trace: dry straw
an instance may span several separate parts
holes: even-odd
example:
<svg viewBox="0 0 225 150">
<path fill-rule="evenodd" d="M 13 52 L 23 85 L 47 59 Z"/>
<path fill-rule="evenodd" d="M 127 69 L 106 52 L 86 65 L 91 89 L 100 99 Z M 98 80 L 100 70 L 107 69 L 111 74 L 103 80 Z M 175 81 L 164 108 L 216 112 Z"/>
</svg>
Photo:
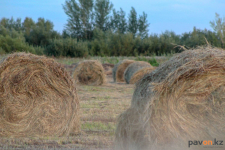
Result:
<svg viewBox="0 0 225 150">
<path fill-rule="evenodd" d="M 78 64 L 73 73 L 73 77 L 78 84 L 93 85 L 101 85 L 106 82 L 106 78 L 103 66 L 102 65 L 98 60 L 85 60 L 87 61 L 83 61 Z"/>
<path fill-rule="evenodd" d="M 10 136 L 14 137 L 27 136 L 56 136 L 69 135 L 70 132 L 78 132 L 80 124 L 78 110 L 79 112 L 79 101 L 74 83 L 67 71 L 59 64 L 52 59 L 41 56 L 37 56 L 32 54 L 20 53 L 16 53 L 8 56 L 8 57 L 1 61 L 0 68 L 0 136 Z"/>
<path fill-rule="evenodd" d="M 125 60 L 119 62 L 119 63 L 114 66 L 113 71 L 113 75 L 114 81 L 118 82 L 122 82 L 126 81 L 124 79 L 124 72 L 129 65 L 134 62 L 136 61 L 134 60 L 129 60 L 125 59 Z"/>
<path fill-rule="evenodd" d="M 217 48 L 208 47 L 185 51 L 180 54 L 173 57 L 168 61 L 163 64 L 154 71 L 143 78 L 138 82 L 132 98 L 131 107 L 120 116 L 116 131 L 116 137 L 115 142 L 117 150 L 136 150 L 140 149 L 145 150 L 172 149 L 198 149 L 203 147 L 194 146 L 188 148 L 188 140 L 213 140 L 214 138 L 222 140 L 225 139 L 225 55 L 225 51 Z"/>
<path fill-rule="evenodd" d="M 137 61 L 133 63 L 128 66 L 124 72 L 124 78 L 127 84 L 129 84 L 130 80 L 134 73 L 138 71 L 143 68 L 148 67 L 154 68 L 147 62 L 143 61 Z"/>
<path fill-rule="evenodd" d="M 143 68 L 135 72 L 132 76 L 129 82 L 129 84 L 134 84 L 144 77 L 145 75 L 150 73 L 155 70 L 155 67 L 147 67 Z"/>
</svg>

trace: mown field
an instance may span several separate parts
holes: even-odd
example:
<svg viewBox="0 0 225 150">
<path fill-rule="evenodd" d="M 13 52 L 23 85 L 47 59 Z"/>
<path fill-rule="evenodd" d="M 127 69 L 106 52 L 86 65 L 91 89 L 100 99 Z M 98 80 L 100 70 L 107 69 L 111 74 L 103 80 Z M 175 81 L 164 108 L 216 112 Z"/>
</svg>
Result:
<svg viewBox="0 0 225 150">
<path fill-rule="evenodd" d="M 129 107 L 135 85 L 123 83 L 114 83 L 111 72 L 112 66 L 120 60 L 125 59 L 138 59 L 135 57 L 128 58 L 126 57 L 91 57 L 86 59 L 96 59 L 100 60 L 104 64 L 111 64 L 111 68 L 109 65 L 106 69 L 108 73 L 107 77 L 107 81 L 104 85 L 100 86 L 89 86 L 81 85 L 77 86 L 78 95 L 80 100 L 80 107 L 81 129 L 81 133 L 78 135 L 72 135 L 72 134 L 68 137 L 37 137 L 15 138 L 10 138 L 0 137 L 0 149 L 76 149 L 80 150 L 93 149 L 99 149 L 104 150 L 109 149 L 113 149 L 114 133 L 116 126 L 116 121 L 119 115 L 125 110 Z M 57 61 L 65 65 L 66 68 L 71 72 L 73 69 L 73 64 L 85 59 L 72 58 L 53 58 Z M 168 57 L 154 57 L 160 64 L 170 58 Z M 151 57 L 144 57 L 147 59 L 151 59 Z"/>
</svg>

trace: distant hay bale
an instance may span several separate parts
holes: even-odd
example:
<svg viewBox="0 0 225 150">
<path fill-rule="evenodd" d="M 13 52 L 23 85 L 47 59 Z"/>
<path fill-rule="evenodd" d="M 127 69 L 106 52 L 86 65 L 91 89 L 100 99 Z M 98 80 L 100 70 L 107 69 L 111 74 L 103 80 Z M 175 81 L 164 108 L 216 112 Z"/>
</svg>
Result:
<svg viewBox="0 0 225 150">
<path fill-rule="evenodd" d="M 113 69 L 113 73 L 114 81 L 118 82 L 122 82 L 126 81 L 124 79 L 124 72 L 129 65 L 134 62 L 136 61 L 134 60 L 130 60 L 124 59 L 126 60 L 121 61 L 117 64 L 115 65 Z M 115 74 L 115 78 L 114 76 Z"/>
<path fill-rule="evenodd" d="M 117 69 L 119 65 L 125 62 L 129 62 L 127 63 L 132 62 L 130 63 L 135 62 L 133 60 L 129 60 L 125 59 L 126 60 L 119 61 L 116 65 L 115 64 L 113 69 L 112 72 L 114 82 L 116 82 L 116 77 Z"/>
<path fill-rule="evenodd" d="M 115 65 L 114 66 L 112 70 L 113 81 L 116 82 L 116 73 L 118 66 L 124 61 L 121 61 L 119 62 Z"/>
<path fill-rule="evenodd" d="M 112 69 L 114 66 L 114 64 L 104 63 L 106 64 L 102 64 L 105 71 L 105 74 L 108 75 L 112 75 Z"/>
<path fill-rule="evenodd" d="M 79 102 L 75 85 L 72 79 L 66 70 L 59 64 L 52 59 L 47 58 L 43 56 L 37 56 L 32 54 L 22 53 L 15 53 L 10 55 L 1 62 L 0 67 L 0 136 L 9 136 L 13 137 L 28 136 L 58 136 L 69 135 L 70 132 L 78 132 L 80 124 L 79 117 Z"/>
<path fill-rule="evenodd" d="M 218 48 L 205 47 L 192 50 L 185 51 L 180 54 L 173 57 L 168 61 L 163 64 L 154 71 L 144 77 L 136 84 L 136 88 L 134 92 L 130 108 L 120 115 L 116 131 L 115 145 L 117 150 L 161 150 L 200 149 L 205 147 L 193 145 L 189 148 L 187 144 L 191 140 L 214 140 L 214 138 L 222 140 L 225 139 L 225 71 L 225 51 Z"/>
<path fill-rule="evenodd" d="M 132 76 L 129 82 L 129 84 L 134 84 L 142 78 L 147 74 L 151 73 L 154 69 L 155 71 L 155 67 L 146 67 L 144 68 L 143 68 L 135 72 Z"/>
<path fill-rule="evenodd" d="M 75 69 L 73 73 L 73 77 L 78 84 L 93 85 L 102 85 L 106 80 L 104 69 L 101 63 L 97 60 L 87 60 L 80 62 Z"/>
<path fill-rule="evenodd" d="M 138 71 L 143 68 L 148 67 L 149 67 L 153 68 L 150 63 L 143 61 L 137 61 L 133 63 L 128 66 L 124 72 L 124 78 L 127 84 L 129 84 L 130 80 L 134 73 Z"/>
</svg>

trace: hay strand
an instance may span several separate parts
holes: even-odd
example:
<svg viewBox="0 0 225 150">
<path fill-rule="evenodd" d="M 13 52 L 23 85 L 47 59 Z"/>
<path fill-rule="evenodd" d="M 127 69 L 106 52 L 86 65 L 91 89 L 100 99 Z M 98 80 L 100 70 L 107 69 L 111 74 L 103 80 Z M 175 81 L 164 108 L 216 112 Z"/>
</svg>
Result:
<svg viewBox="0 0 225 150">
<path fill-rule="evenodd" d="M 59 64 L 52 59 L 49 59 L 43 56 L 37 56 L 32 54 L 22 53 L 16 53 L 10 55 L 1 62 L 0 67 L 0 136 L 9 136 L 13 137 L 30 136 L 56 136 L 69 135 L 70 132 L 78 132 L 80 124 L 79 119 L 79 101 L 74 83 L 68 72 Z"/>
</svg>

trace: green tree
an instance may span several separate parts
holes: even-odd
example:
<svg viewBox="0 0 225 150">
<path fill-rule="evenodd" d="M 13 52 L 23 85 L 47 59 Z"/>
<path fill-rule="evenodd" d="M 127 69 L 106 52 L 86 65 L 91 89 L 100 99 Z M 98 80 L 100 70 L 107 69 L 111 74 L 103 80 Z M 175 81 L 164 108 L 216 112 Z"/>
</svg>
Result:
<svg viewBox="0 0 225 150">
<path fill-rule="evenodd" d="M 46 20 L 43 18 L 38 18 L 38 22 L 36 22 L 35 26 L 32 26 L 29 36 L 28 35 L 27 40 L 29 43 L 30 44 L 38 46 L 45 46 L 49 44 L 49 40 L 55 38 L 60 38 L 60 34 L 57 32 L 53 30 L 54 25 L 53 24 L 51 21 L 47 20 Z"/>
<path fill-rule="evenodd" d="M 118 11 L 119 16 L 119 20 L 118 27 L 119 32 L 123 34 L 126 33 L 127 29 L 127 22 L 125 16 L 126 18 L 126 15 L 124 11 L 123 11 L 121 7 L 119 13 Z"/>
<path fill-rule="evenodd" d="M 147 15 L 144 11 L 143 14 L 144 15 L 140 15 L 138 21 L 138 25 L 139 35 L 142 39 L 148 37 L 148 30 L 149 32 L 148 28 L 150 24 L 148 23 L 147 19 Z"/>
<path fill-rule="evenodd" d="M 0 21 L 0 25 L 2 25 L 6 28 L 10 30 L 14 29 L 15 30 L 19 32 L 23 30 L 22 25 L 21 18 L 17 18 L 15 21 L 13 17 L 11 17 L 11 19 L 6 18 L 2 18 Z"/>
<path fill-rule="evenodd" d="M 103 31 L 105 31 L 109 29 L 110 28 L 109 23 L 110 25 L 109 20 L 109 15 L 113 7 L 113 4 L 108 0 L 96 0 L 95 7 L 94 6 L 95 12 L 95 26 Z"/>
<path fill-rule="evenodd" d="M 225 16 L 224 18 L 220 18 L 220 15 L 216 13 L 215 19 L 214 21 L 210 21 L 210 24 L 213 29 L 218 35 L 219 36 L 222 43 L 223 47 L 225 47 L 224 43 L 225 45 Z"/>
<path fill-rule="evenodd" d="M 116 11 L 114 8 L 113 13 L 113 15 L 111 17 L 111 24 L 110 22 L 111 26 L 111 29 L 115 32 L 119 32 L 123 34 L 126 33 L 127 29 L 127 22 L 125 16 L 126 18 L 126 15 L 124 11 L 123 12 L 122 8 L 120 8 L 120 11 Z"/>
<path fill-rule="evenodd" d="M 118 29 L 119 23 L 119 19 L 120 21 L 118 10 L 117 12 L 114 8 L 113 10 L 113 13 L 111 17 L 110 15 L 110 27 L 112 31 L 116 32 Z"/>
<path fill-rule="evenodd" d="M 93 6 L 94 8 L 93 0 L 78 0 L 78 2 L 75 0 L 66 0 L 65 5 L 64 3 L 63 8 L 65 12 L 68 17 L 66 28 L 71 34 L 79 39 L 80 38 L 91 39 L 92 35 L 93 27 Z"/>
<path fill-rule="evenodd" d="M 138 26 L 137 13 L 134 7 L 132 7 L 129 15 L 128 31 L 130 32 L 135 36 L 138 30 Z"/>
<path fill-rule="evenodd" d="M 32 29 L 34 29 L 35 25 L 35 23 L 32 18 L 26 17 L 22 24 L 24 31 L 24 32 L 25 37 L 27 40 L 30 35 L 30 31 L 31 33 Z"/>
</svg>

